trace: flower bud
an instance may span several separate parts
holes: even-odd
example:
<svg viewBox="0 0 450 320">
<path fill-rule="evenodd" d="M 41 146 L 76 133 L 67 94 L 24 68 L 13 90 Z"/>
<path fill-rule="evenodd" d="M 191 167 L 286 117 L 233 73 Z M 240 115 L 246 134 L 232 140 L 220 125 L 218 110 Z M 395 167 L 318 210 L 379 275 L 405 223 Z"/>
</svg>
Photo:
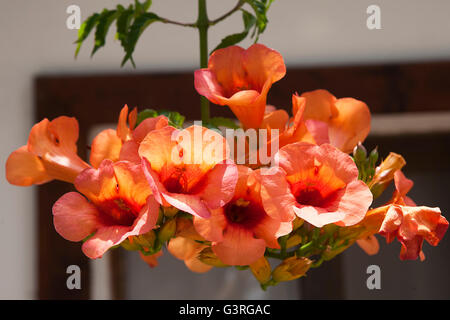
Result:
<svg viewBox="0 0 450 320">
<path fill-rule="evenodd" d="M 205 240 L 205 239 L 198 234 L 194 228 L 192 220 L 184 217 L 178 216 L 177 215 L 176 222 L 176 231 L 175 236 L 179 237 L 177 236 L 188 238 L 192 240 L 206 241 Z"/>
<path fill-rule="evenodd" d="M 365 147 L 360 142 L 354 147 L 353 152 L 353 156 L 356 163 L 364 163 L 366 159 L 367 155 L 367 151 Z"/>
<path fill-rule="evenodd" d="M 302 241 L 302 237 L 300 235 L 296 234 L 292 234 L 287 240 L 286 244 L 286 248 L 291 248 L 301 243 Z"/>
<path fill-rule="evenodd" d="M 293 230 L 295 230 L 299 228 L 304 224 L 304 220 L 300 218 L 296 217 L 293 222 Z"/>
<path fill-rule="evenodd" d="M 131 251 L 141 250 L 139 245 L 134 239 L 134 237 L 128 237 L 128 238 L 123 241 L 122 241 L 120 245 L 125 249 Z"/>
<path fill-rule="evenodd" d="M 143 247 L 148 248 L 152 248 L 156 239 L 155 231 L 151 230 L 145 234 L 139 235 L 134 237 L 134 240 L 135 242 Z"/>
<path fill-rule="evenodd" d="M 324 261 L 328 261 L 332 259 L 336 256 L 344 251 L 354 243 L 354 240 L 350 241 L 345 241 L 344 243 L 333 248 L 329 246 L 327 246 L 326 250 L 322 253 L 322 257 Z"/>
<path fill-rule="evenodd" d="M 169 240 L 175 235 L 176 229 L 176 219 L 169 219 L 171 220 L 167 220 L 161 228 L 158 233 L 158 237 L 159 241 L 163 243 Z"/>
<path fill-rule="evenodd" d="M 216 255 L 214 253 L 211 248 L 212 247 L 208 247 L 204 249 L 199 253 L 198 259 L 205 264 L 210 265 L 216 267 L 227 267 L 227 265 L 220 261 Z"/>
<path fill-rule="evenodd" d="M 375 175 L 372 180 L 369 184 L 369 188 L 375 185 L 375 184 L 386 185 L 393 180 L 395 172 L 402 169 L 406 162 L 402 156 L 398 154 L 391 152 L 388 156 L 376 169 Z"/>
<path fill-rule="evenodd" d="M 369 157 L 369 162 L 371 166 L 375 166 L 375 165 L 378 160 L 379 155 L 378 152 L 378 147 L 376 147 L 370 152 Z"/>
<path fill-rule="evenodd" d="M 163 207 L 163 213 L 165 217 L 171 218 L 175 216 L 179 211 L 180 210 L 176 208 L 171 206 L 172 207 Z"/>
<path fill-rule="evenodd" d="M 279 265 L 275 268 L 272 274 L 273 280 L 277 282 L 288 281 L 296 279 L 302 277 L 307 272 L 311 265 L 312 261 L 306 257 L 302 257 L 298 258 L 295 256 L 286 259 Z"/>
<path fill-rule="evenodd" d="M 253 275 L 261 284 L 265 284 L 266 283 L 270 280 L 271 274 L 271 267 L 267 259 L 263 256 L 255 262 L 249 266 Z"/>
</svg>

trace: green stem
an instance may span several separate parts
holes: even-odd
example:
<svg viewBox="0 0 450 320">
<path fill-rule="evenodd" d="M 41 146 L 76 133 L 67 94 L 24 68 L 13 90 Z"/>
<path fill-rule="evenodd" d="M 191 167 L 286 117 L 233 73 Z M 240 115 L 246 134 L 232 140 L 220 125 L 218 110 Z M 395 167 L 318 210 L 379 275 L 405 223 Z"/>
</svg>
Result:
<svg viewBox="0 0 450 320">
<path fill-rule="evenodd" d="M 206 0 L 198 0 L 198 14 L 197 27 L 199 31 L 200 47 L 200 68 L 207 68 L 208 60 L 208 34 L 209 22 L 207 14 L 206 4 Z M 208 123 L 210 116 L 209 101 L 205 97 L 201 96 L 200 100 L 201 104 L 201 118 L 204 123 Z"/>
</svg>

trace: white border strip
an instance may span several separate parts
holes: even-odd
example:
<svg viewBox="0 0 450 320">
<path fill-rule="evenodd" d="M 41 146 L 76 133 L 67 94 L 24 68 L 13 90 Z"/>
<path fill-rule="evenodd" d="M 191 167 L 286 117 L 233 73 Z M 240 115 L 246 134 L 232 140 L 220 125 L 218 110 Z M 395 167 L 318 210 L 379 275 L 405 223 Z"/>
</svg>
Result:
<svg viewBox="0 0 450 320">
<path fill-rule="evenodd" d="M 372 122 L 370 136 L 386 136 L 406 134 L 414 134 L 435 133 L 450 132 L 450 112 L 419 112 L 415 113 L 405 113 L 383 114 L 378 114 L 372 115 Z"/>
</svg>

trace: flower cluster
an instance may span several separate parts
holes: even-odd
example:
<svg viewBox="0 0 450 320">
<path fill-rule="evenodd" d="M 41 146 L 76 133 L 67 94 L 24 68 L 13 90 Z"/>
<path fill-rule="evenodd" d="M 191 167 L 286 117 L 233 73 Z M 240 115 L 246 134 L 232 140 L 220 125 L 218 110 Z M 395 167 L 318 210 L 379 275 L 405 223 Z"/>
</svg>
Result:
<svg viewBox="0 0 450 320">
<path fill-rule="evenodd" d="M 424 259 L 422 244 L 424 239 L 434 247 L 442 239 L 449 225 L 438 208 L 418 206 L 406 195 L 413 183 L 400 172 L 406 161 L 399 155 L 392 153 L 377 166 L 378 154 L 375 149 L 368 155 L 362 143 L 369 133 L 371 116 L 366 103 L 352 98 L 337 98 L 324 89 L 292 95 L 292 116 L 283 110 L 267 105 L 267 95 L 273 83 L 284 77 L 286 69 L 280 53 L 256 43 L 246 50 L 237 46 L 217 50 L 211 56 L 207 68 L 195 71 L 195 89 L 213 103 L 230 107 L 240 123 L 243 136 L 224 137 L 224 127 L 195 125 L 183 128 L 173 123 L 169 116 L 151 112 L 138 112 L 125 106 L 120 113 L 117 128 L 102 131 L 92 140 L 89 164 L 77 156 L 78 123 L 76 119 L 63 116 L 50 121 L 45 119 L 32 127 L 27 144 L 13 152 L 6 163 L 6 177 L 11 184 L 22 186 L 45 183 L 55 179 L 72 183 L 77 190 L 64 195 L 53 205 L 53 220 L 56 231 L 67 240 L 81 242 L 84 254 L 93 259 L 100 258 L 109 249 L 119 247 L 139 252 L 144 261 L 153 267 L 165 248 L 194 272 L 205 272 L 214 267 L 228 267 L 249 268 L 263 287 L 302 277 L 308 270 L 334 257 L 356 242 L 370 255 L 378 251 L 377 233 L 384 236 L 389 243 L 396 238 L 402 245 L 400 259 Z M 379 196 L 393 180 L 396 189 L 391 200 L 382 207 L 372 208 L 373 199 Z M 282 263 L 273 268 L 267 258 L 281 259 Z"/>
</svg>

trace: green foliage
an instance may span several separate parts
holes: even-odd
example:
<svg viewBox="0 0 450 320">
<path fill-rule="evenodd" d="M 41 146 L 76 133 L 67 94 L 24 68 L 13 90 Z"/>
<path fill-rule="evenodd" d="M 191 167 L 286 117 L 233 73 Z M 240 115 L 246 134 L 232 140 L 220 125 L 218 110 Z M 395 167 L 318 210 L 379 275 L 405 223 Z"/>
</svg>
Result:
<svg viewBox="0 0 450 320">
<path fill-rule="evenodd" d="M 139 38 L 143 32 L 148 26 L 154 22 L 161 20 L 156 14 L 152 13 L 146 13 L 148 12 L 141 14 L 135 18 L 129 29 L 127 34 L 123 34 L 122 36 L 124 39 L 123 46 L 126 54 L 121 63 L 121 67 L 129 60 L 132 62 L 133 66 L 136 66 L 132 58 L 132 55 L 136 46 L 137 42 Z"/>
<path fill-rule="evenodd" d="M 100 15 L 97 20 L 97 26 L 95 34 L 95 44 L 91 54 L 92 57 L 98 49 L 104 46 L 106 36 L 111 25 L 117 17 L 118 15 L 118 11 L 116 10 L 110 10 L 104 9 Z"/>
<path fill-rule="evenodd" d="M 259 35 L 265 31 L 268 21 L 267 16 L 267 12 L 270 7 L 270 6 L 274 0 L 247 0 L 246 2 L 251 6 L 255 13 L 256 19 L 256 25 L 254 31 L 251 38 L 255 37 L 255 41 L 256 43 L 259 39 Z"/>
<path fill-rule="evenodd" d="M 138 113 L 137 120 L 137 124 L 135 125 L 139 125 L 144 119 L 156 117 L 160 115 L 163 115 L 167 117 L 169 121 L 169 125 L 170 125 L 177 128 L 181 128 L 183 125 L 185 118 L 184 116 L 179 113 L 174 111 L 162 110 L 161 110 L 146 109 Z"/>
<path fill-rule="evenodd" d="M 146 28 L 154 22 L 162 20 L 155 13 L 147 12 L 151 5 L 152 1 L 148 0 L 142 3 L 137 0 L 135 0 L 134 5 L 130 5 L 125 9 L 121 4 L 117 5 L 116 9 L 111 10 L 105 9 L 100 13 L 95 13 L 86 19 L 81 26 L 78 35 L 76 52 L 74 57 L 78 56 L 82 43 L 86 40 L 91 32 L 95 29 L 95 38 L 94 47 L 91 54 L 92 57 L 99 49 L 105 45 L 106 37 L 110 27 L 116 22 L 116 39 L 118 39 L 125 52 L 121 65 L 122 66 L 129 60 L 135 66 L 132 56 L 139 38 Z"/>
<path fill-rule="evenodd" d="M 241 9 L 244 27 L 244 31 L 227 36 L 221 40 L 220 44 L 211 52 L 213 52 L 218 49 L 227 47 L 238 43 L 244 40 L 250 33 L 250 38 L 254 39 L 254 43 L 258 42 L 260 34 L 264 32 L 266 28 L 268 22 L 267 15 L 267 11 L 274 0 L 246 0 L 242 1 L 242 5 L 246 3 L 253 9 L 253 14 L 246 10 Z"/>
<path fill-rule="evenodd" d="M 83 23 L 80 28 L 76 42 L 77 46 L 75 52 L 75 57 L 77 57 L 82 45 L 95 29 L 94 46 L 91 53 L 91 57 L 101 48 L 106 44 L 106 37 L 110 28 L 115 22 L 116 30 L 115 38 L 119 41 L 125 53 L 120 66 L 125 65 L 129 60 L 135 68 L 133 54 L 139 39 L 142 34 L 152 23 L 157 22 L 170 23 L 185 26 L 199 28 L 201 27 L 198 23 L 186 24 L 176 22 L 165 19 L 152 12 L 149 12 L 152 2 L 151 0 L 143 1 L 135 0 L 134 3 L 125 8 L 122 4 L 117 5 L 115 9 L 105 9 L 100 13 L 95 13 L 88 17 Z M 241 11 L 244 27 L 244 31 L 226 36 L 214 50 L 237 44 L 249 36 L 257 42 L 260 34 L 264 32 L 268 21 L 267 16 L 267 12 L 273 0 L 241 0 L 234 8 L 222 17 L 214 21 L 207 21 L 206 28 L 221 21 L 230 15 L 237 11 Z M 247 3 L 251 9 L 252 13 L 241 8 Z"/>
<path fill-rule="evenodd" d="M 251 29 L 256 23 L 256 19 L 254 15 L 243 9 L 241 9 L 244 26 L 244 31 L 240 33 L 238 33 L 232 34 L 222 39 L 219 45 L 211 51 L 213 52 L 218 49 L 224 48 L 238 43 L 245 39 L 248 35 Z"/>
</svg>

